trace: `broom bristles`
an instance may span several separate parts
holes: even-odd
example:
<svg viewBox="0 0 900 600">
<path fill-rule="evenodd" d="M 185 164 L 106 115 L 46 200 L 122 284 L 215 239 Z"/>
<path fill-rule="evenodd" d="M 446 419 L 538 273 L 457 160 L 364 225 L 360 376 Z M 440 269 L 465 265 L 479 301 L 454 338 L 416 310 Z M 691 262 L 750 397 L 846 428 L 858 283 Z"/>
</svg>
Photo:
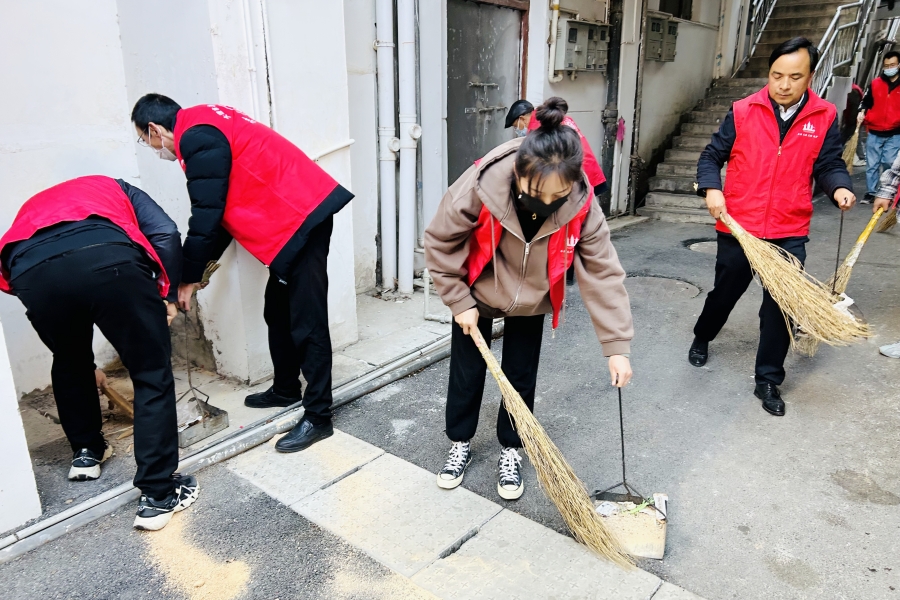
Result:
<svg viewBox="0 0 900 600">
<path fill-rule="evenodd" d="M 882 222 L 876 227 L 876 232 L 886 232 L 892 229 L 896 225 L 897 221 L 897 209 L 892 207 L 889 211 Z"/>
<path fill-rule="evenodd" d="M 858 124 L 853 135 L 852 136 L 845 146 L 843 151 L 842 158 L 845 163 L 847 170 L 851 175 L 853 172 L 853 162 L 858 144 L 858 140 L 860 125 Z"/>
<path fill-rule="evenodd" d="M 740 244 L 754 272 L 758 274 L 762 284 L 780 307 L 789 328 L 792 321 L 809 336 L 833 346 L 842 346 L 872 335 L 868 325 L 834 308 L 835 298 L 830 289 L 807 273 L 798 259 L 783 249 L 749 234 L 726 213 L 720 217 L 732 232 Z"/>
<path fill-rule="evenodd" d="M 541 487 L 557 508 L 576 540 L 600 556 L 624 567 L 634 566 L 631 559 L 622 549 L 618 541 L 605 525 L 596 511 L 585 487 L 568 463 L 562 453 L 555 445 L 504 374 L 477 328 L 471 328 L 471 335 L 487 364 L 488 368 L 500 387 L 504 404 L 522 441 L 529 458 L 535 469 Z"/>
</svg>

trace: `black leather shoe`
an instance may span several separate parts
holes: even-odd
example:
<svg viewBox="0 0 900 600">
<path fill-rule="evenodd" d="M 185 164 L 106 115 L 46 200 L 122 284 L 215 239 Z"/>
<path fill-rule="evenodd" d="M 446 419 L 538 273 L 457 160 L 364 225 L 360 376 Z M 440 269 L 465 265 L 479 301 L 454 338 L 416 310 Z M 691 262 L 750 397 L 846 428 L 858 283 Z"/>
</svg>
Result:
<svg viewBox="0 0 900 600">
<path fill-rule="evenodd" d="M 688 356 L 690 364 L 696 367 L 701 367 L 706 364 L 708 357 L 708 341 L 701 341 L 695 338 L 689 350 L 689 356 Z"/>
<path fill-rule="evenodd" d="M 287 407 L 301 401 L 302 397 L 293 398 L 282 396 L 274 392 L 274 386 L 265 391 L 249 395 L 245 399 L 244 406 L 255 408 Z"/>
<path fill-rule="evenodd" d="M 275 447 L 277 451 L 287 453 L 301 451 L 316 443 L 333 435 L 333 426 L 330 420 L 327 424 L 319 425 L 315 425 L 303 418 L 292 430 L 278 441 Z"/>
<path fill-rule="evenodd" d="M 757 398 L 761 399 L 763 408 L 769 413 L 775 416 L 785 416 L 785 404 L 776 385 L 769 383 L 757 383 L 755 389 L 754 394 Z"/>
</svg>

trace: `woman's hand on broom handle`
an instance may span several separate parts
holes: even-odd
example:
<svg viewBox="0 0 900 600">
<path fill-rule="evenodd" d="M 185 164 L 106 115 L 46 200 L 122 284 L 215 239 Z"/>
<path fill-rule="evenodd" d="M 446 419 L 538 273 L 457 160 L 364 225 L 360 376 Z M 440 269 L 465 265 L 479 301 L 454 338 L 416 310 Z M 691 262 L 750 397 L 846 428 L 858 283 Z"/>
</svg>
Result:
<svg viewBox="0 0 900 600">
<path fill-rule="evenodd" d="M 721 190 L 711 189 L 706 189 L 706 202 L 709 213 L 715 219 L 719 219 L 725 211 L 725 198 L 723 193 Z"/>
<path fill-rule="evenodd" d="M 609 368 L 611 376 L 611 384 L 617 387 L 624 387 L 630 380 L 633 374 L 629 358 L 623 355 L 614 355 L 609 357 Z"/>
<path fill-rule="evenodd" d="M 466 335 L 470 335 L 470 330 L 478 326 L 479 313 L 477 308 L 474 307 L 460 313 L 454 317 L 455 322 L 461 327 Z"/>
</svg>

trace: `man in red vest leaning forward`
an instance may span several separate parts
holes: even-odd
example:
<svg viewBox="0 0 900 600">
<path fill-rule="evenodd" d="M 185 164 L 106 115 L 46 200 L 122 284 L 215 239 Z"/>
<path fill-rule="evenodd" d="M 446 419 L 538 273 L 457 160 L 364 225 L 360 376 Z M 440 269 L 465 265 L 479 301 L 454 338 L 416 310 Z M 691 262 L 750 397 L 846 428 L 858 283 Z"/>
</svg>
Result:
<svg viewBox="0 0 900 600">
<path fill-rule="evenodd" d="M 771 53 L 767 87 L 735 103 L 698 161 L 698 193 L 705 197 L 709 212 L 716 219 L 726 211 L 753 236 L 769 241 L 804 261 L 812 211 L 813 179 L 842 210 L 849 210 L 855 202 L 850 178 L 841 156 L 842 148 L 835 106 L 821 99 L 809 88 L 820 53 L 809 40 L 799 37 L 784 42 Z M 752 280 L 751 268 L 738 242 L 721 222 L 717 222 L 717 252 L 714 284 L 694 329 L 695 338 L 689 351 L 689 363 L 698 367 L 706 365 L 709 345 L 724 325 L 731 311 Z M 766 411 L 775 416 L 784 416 L 785 406 L 778 389 L 785 377 L 784 362 L 790 346 L 790 334 L 780 308 L 765 289 L 760 310 L 760 338 L 755 367 L 755 393 Z M 727 161 L 728 169 L 723 193 L 720 172 Z"/>
<path fill-rule="evenodd" d="M 152 147 L 161 159 L 178 160 L 186 175 L 191 208 L 188 233 L 183 245 L 184 262 L 177 298 L 181 309 L 189 310 L 190 300 L 209 261 L 218 260 L 233 238 L 270 269 L 264 311 L 274 372 L 274 385 L 264 392 L 247 396 L 245 404 L 251 407 L 286 407 L 302 401 L 305 411 L 303 419 L 275 445 L 282 452 L 300 451 L 332 435 L 332 349 L 328 323 L 327 296 L 327 262 L 334 215 L 354 197 L 286 138 L 233 108 L 211 104 L 182 109 L 172 98 L 149 93 L 137 101 L 131 116 L 142 144 Z M 300 372 L 308 383 L 301 395 Z"/>
</svg>

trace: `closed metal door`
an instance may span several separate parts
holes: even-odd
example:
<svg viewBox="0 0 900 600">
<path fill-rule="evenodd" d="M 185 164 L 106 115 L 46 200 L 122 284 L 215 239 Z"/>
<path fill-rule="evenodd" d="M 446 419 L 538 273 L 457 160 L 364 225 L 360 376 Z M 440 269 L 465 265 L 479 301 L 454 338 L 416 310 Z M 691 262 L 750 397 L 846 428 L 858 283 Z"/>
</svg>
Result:
<svg viewBox="0 0 900 600">
<path fill-rule="evenodd" d="M 452 183 L 477 159 L 488 153 L 491 149 L 513 137 L 512 130 L 504 129 L 504 119 L 509 108 L 519 95 L 520 71 L 520 41 L 522 12 L 510 8 L 464 0 L 447 0 L 448 45 L 447 86 L 448 179 Z"/>
</svg>

